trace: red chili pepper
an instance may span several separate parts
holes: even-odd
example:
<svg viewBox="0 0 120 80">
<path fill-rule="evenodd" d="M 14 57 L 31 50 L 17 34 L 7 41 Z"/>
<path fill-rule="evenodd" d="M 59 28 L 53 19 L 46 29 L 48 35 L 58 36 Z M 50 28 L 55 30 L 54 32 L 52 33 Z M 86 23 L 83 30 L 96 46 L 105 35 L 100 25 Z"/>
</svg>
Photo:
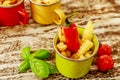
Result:
<svg viewBox="0 0 120 80">
<path fill-rule="evenodd" d="M 66 46 L 67 44 L 68 50 L 69 50 L 74 53 L 77 52 L 78 48 L 79 50 L 80 45 L 79 36 L 77 28 L 75 24 L 73 23 L 71 23 L 67 20 L 69 19 L 66 19 L 66 23 L 64 24 L 68 24 L 64 27 L 63 28 L 63 29 L 66 41 Z"/>
</svg>

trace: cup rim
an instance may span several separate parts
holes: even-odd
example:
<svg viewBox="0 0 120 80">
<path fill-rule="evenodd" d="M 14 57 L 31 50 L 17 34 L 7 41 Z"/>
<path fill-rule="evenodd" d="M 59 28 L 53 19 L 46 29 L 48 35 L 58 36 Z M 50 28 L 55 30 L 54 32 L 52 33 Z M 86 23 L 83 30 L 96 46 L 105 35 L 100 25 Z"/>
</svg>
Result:
<svg viewBox="0 0 120 80">
<path fill-rule="evenodd" d="M 37 3 L 32 0 L 29 0 L 30 2 L 36 5 L 41 6 L 50 6 L 55 4 L 61 1 L 61 0 L 56 1 L 56 2 L 49 4 L 41 4 Z"/>
<path fill-rule="evenodd" d="M 67 60 L 73 61 L 76 62 L 84 61 L 89 59 L 95 55 L 97 53 L 94 53 L 90 56 L 87 58 L 77 60 L 79 59 L 73 59 L 66 57 L 59 52 L 55 45 L 55 37 L 59 34 L 57 33 L 56 33 L 54 38 L 53 41 L 53 46 L 57 54 L 63 58 Z M 99 42 L 97 37 L 94 33 L 94 37 L 96 38 L 98 45 L 98 46 L 94 52 L 97 52 L 99 46 Z M 82 29 L 83 29 L 85 28 L 80 28 Z M 79 29 L 80 27 L 77 28 Z"/>
<path fill-rule="evenodd" d="M 15 4 L 6 6 L 4 5 L 0 5 L 0 8 L 10 8 L 18 5 L 22 3 L 24 0 L 21 0 Z"/>
</svg>

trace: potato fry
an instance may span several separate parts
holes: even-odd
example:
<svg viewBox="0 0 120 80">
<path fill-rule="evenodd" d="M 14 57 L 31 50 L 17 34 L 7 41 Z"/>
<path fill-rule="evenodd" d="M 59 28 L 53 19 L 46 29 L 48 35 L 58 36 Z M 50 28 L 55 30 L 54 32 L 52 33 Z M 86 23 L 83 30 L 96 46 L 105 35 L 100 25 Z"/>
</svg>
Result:
<svg viewBox="0 0 120 80">
<path fill-rule="evenodd" d="M 80 55 L 80 58 L 78 59 L 85 59 L 85 56 L 84 55 Z"/>
<path fill-rule="evenodd" d="M 0 2 L 4 2 L 6 0 L 0 0 Z"/>
<path fill-rule="evenodd" d="M 15 4 L 21 0 L 0 0 L 0 5 L 10 5 Z"/>
<path fill-rule="evenodd" d="M 58 50 L 61 51 L 61 52 L 66 50 L 67 49 L 67 45 L 62 42 L 59 42 L 57 45 Z"/>
<path fill-rule="evenodd" d="M 32 0 L 34 1 L 41 4 L 51 4 L 59 0 Z"/>
<path fill-rule="evenodd" d="M 4 1 L 2 5 L 6 5 L 7 6 L 8 4 L 9 6 L 11 1 L 9 0 L 5 0 L 7 1 Z"/>
<path fill-rule="evenodd" d="M 65 37 L 63 34 L 63 32 L 61 28 L 58 30 L 59 41 L 60 39 L 60 41 L 65 43 L 66 42 Z"/>
<path fill-rule="evenodd" d="M 66 41 L 65 37 L 66 36 L 62 35 L 60 40 L 65 43 Z"/>
<path fill-rule="evenodd" d="M 81 44 L 80 49 L 78 51 L 79 55 L 83 55 L 92 48 L 94 44 L 90 41 L 89 40 L 85 40 L 84 44 L 83 42 L 82 45 Z"/>
<path fill-rule="evenodd" d="M 87 25 L 83 33 L 82 38 L 82 43 L 86 40 L 90 40 L 91 41 L 93 37 L 94 30 L 92 29 L 94 29 L 94 25 L 93 25 L 92 21 L 89 21 L 87 24 Z"/>
<path fill-rule="evenodd" d="M 91 56 L 92 51 L 89 51 L 85 53 L 85 56 L 86 58 Z"/>
<path fill-rule="evenodd" d="M 49 0 L 41 0 L 41 3 L 44 4 L 48 4 L 49 2 Z"/>
<path fill-rule="evenodd" d="M 0 5 L 2 5 L 2 2 L 0 2 Z"/>
<path fill-rule="evenodd" d="M 42 3 L 41 0 L 33 0 L 36 2 L 40 4 Z"/>
<path fill-rule="evenodd" d="M 77 52 L 78 53 L 73 54 L 71 58 L 74 59 L 79 59 L 80 57 L 79 53 Z"/>
<path fill-rule="evenodd" d="M 56 2 L 58 0 L 49 0 L 49 4 Z"/>
<path fill-rule="evenodd" d="M 17 2 L 20 2 L 22 0 L 17 0 Z"/>
<path fill-rule="evenodd" d="M 72 55 L 70 51 L 68 50 L 64 51 L 62 51 L 61 54 L 66 57 L 70 58 Z"/>
<path fill-rule="evenodd" d="M 14 4 L 17 3 L 18 0 L 10 0 L 10 4 Z"/>
<path fill-rule="evenodd" d="M 72 55 L 70 51 L 68 50 L 65 51 L 67 56 L 68 57 L 70 58 Z"/>
<path fill-rule="evenodd" d="M 67 57 L 67 55 L 65 51 L 64 51 L 60 53 L 62 54 L 62 55 L 66 57 Z"/>
</svg>

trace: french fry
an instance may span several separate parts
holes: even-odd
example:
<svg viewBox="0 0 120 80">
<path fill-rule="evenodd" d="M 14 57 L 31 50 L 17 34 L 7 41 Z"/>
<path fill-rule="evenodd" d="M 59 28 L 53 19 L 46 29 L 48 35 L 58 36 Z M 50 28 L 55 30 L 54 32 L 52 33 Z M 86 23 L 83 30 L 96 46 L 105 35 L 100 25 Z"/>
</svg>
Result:
<svg viewBox="0 0 120 80">
<path fill-rule="evenodd" d="M 41 3 L 44 4 L 48 4 L 49 2 L 49 0 L 41 0 Z"/>
<path fill-rule="evenodd" d="M 42 3 L 41 0 L 33 0 L 36 2 L 40 4 Z"/>
<path fill-rule="evenodd" d="M 84 55 L 80 55 L 79 59 L 85 59 L 85 56 Z"/>
<path fill-rule="evenodd" d="M 87 24 L 87 25 L 83 33 L 82 38 L 82 43 L 86 40 L 90 40 L 90 42 L 93 37 L 93 33 L 94 33 L 93 29 L 94 27 L 92 21 L 89 21 Z"/>
<path fill-rule="evenodd" d="M 73 54 L 71 58 L 74 59 L 79 59 L 80 57 L 79 53 L 77 52 L 78 53 Z"/>
<path fill-rule="evenodd" d="M 66 57 L 67 57 L 67 55 L 65 51 L 64 51 L 60 53 L 62 54 L 62 55 Z"/>
<path fill-rule="evenodd" d="M 70 51 L 68 50 L 64 51 L 62 51 L 61 54 L 66 57 L 70 58 L 72 55 Z"/>
<path fill-rule="evenodd" d="M 14 4 L 17 3 L 18 0 L 10 0 L 10 4 Z"/>
<path fill-rule="evenodd" d="M 10 5 L 11 0 L 10 2 L 10 0 L 5 0 L 7 1 L 4 1 L 2 5 L 6 5 L 4 6 Z"/>
<path fill-rule="evenodd" d="M 0 0 L 0 2 L 4 2 L 6 0 Z"/>
<path fill-rule="evenodd" d="M 89 51 L 85 53 L 85 56 L 86 58 L 91 56 L 92 51 Z"/>
<path fill-rule="evenodd" d="M 70 58 L 72 55 L 70 51 L 68 50 L 65 51 L 67 56 L 68 57 Z"/>
<path fill-rule="evenodd" d="M 66 42 L 65 37 L 66 36 L 62 35 L 60 40 L 65 43 Z"/>
<path fill-rule="evenodd" d="M 66 42 L 65 37 L 63 34 L 63 32 L 61 28 L 58 30 L 59 41 L 60 39 L 60 41 L 65 43 Z"/>
<path fill-rule="evenodd" d="M 17 2 L 20 2 L 22 0 L 17 0 Z"/>
<path fill-rule="evenodd" d="M 0 5 L 2 5 L 2 2 L 0 2 Z"/>
<path fill-rule="evenodd" d="M 61 52 L 66 50 L 67 49 L 67 45 L 62 42 L 59 42 L 57 45 L 58 50 L 61 51 Z"/>
<path fill-rule="evenodd" d="M 58 0 L 49 0 L 49 4 L 56 2 Z"/>
<path fill-rule="evenodd" d="M 91 41 L 87 40 L 86 39 L 82 45 L 81 45 L 79 50 L 78 51 L 79 55 L 83 55 L 93 47 L 93 43 Z"/>
<path fill-rule="evenodd" d="M 36 2 L 42 4 L 50 4 L 55 2 L 59 0 L 33 0 Z"/>
</svg>

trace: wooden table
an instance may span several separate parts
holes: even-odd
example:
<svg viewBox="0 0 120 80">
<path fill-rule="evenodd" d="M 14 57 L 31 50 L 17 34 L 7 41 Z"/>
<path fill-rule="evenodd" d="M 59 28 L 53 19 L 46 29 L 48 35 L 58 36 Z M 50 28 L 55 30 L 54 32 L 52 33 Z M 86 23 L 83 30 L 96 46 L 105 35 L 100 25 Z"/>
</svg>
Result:
<svg viewBox="0 0 120 80">
<path fill-rule="evenodd" d="M 113 51 L 112 56 L 114 60 L 115 64 L 113 69 L 108 71 L 104 73 L 99 71 L 98 70 L 95 64 L 92 65 L 88 74 L 82 78 L 76 80 L 91 79 L 100 79 L 104 80 L 109 79 L 107 80 L 114 79 L 120 79 L 120 53 L 120 1 L 118 0 L 61 0 L 62 6 L 62 8 L 66 15 L 67 15 L 73 12 L 79 12 L 79 15 L 77 15 L 71 18 L 71 21 L 76 23 L 76 25 L 83 27 L 85 27 L 87 22 L 90 20 L 92 20 L 95 26 L 94 31 L 98 38 L 101 43 L 105 43 L 110 45 L 111 46 Z M 39 24 L 33 21 L 30 10 L 29 2 L 25 2 L 25 8 L 29 13 L 30 19 L 29 23 L 25 26 L 17 25 L 13 27 L 9 27 L 1 26 L 0 29 L 0 80 L 41 80 L 43 79 L 41 79 L 36 77 L 30 70 L 25 73 L 20 73 L 18 69 L 19 66 L 22 60 L 21 56 L 20 55 L 20 51 L 23 47 L 28 46 L 30 46 L 32 51 L 39 49 L 44 48 L 50 51 L 52 56 L 50 60 L 51 62 L 55 64 L 55 55 L 54 57 L 55 52 L 52 42 L 53 42 L 53 38 L 58 29 L 59 26 L 54 24 L 46 26 L 42 26 Z M 42 80 L 68 80 L 69 80 L 68 78 L 64 77 L 63 76 L 59 74 L 54 74 L 56 75 L 50 75 L 48 78 Z M 72 79 L 70 79 L 70 80 L 74 80 Z"/>
</svg>

